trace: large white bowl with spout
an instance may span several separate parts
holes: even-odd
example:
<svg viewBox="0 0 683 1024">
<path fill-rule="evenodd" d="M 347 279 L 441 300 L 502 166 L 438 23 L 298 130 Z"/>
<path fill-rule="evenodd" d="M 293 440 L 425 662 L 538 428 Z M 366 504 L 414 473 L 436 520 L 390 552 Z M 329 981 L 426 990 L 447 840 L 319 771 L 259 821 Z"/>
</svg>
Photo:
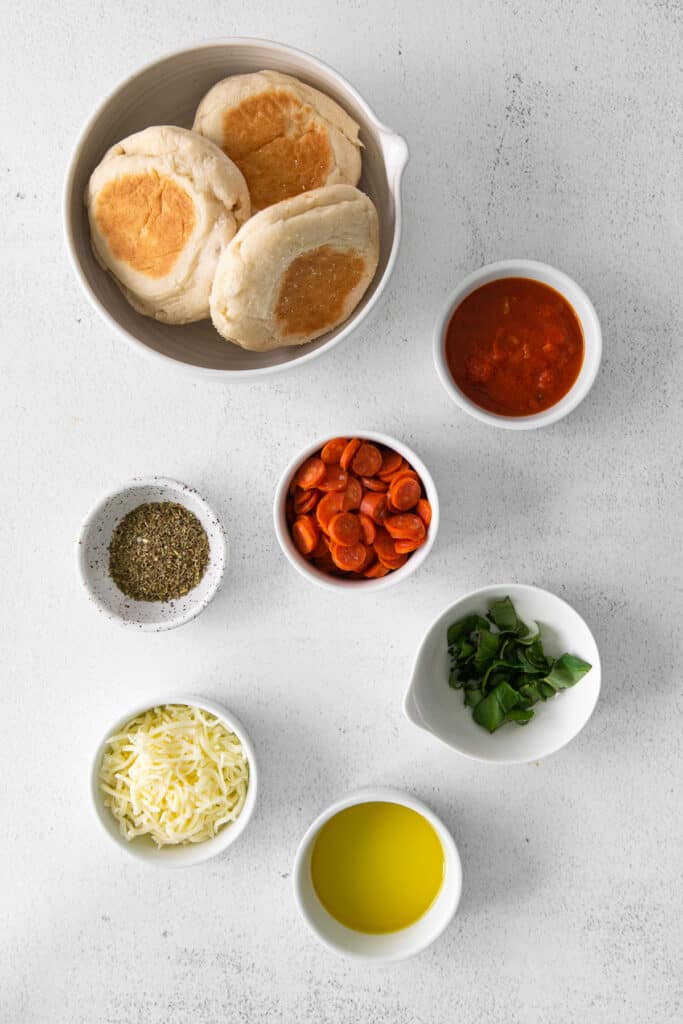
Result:
<svg viewBox="0 0 683 1024">
<path fill-rule="evenodd" d="M 205 43 L 170 54 L 138 70 L 105 99 L 85 125 L 75 147 L 65 182 L 64 217 L 66 242 L 76 276 L 96 311 L 122 339 L 158 360 L 190 370 L 205 377 L 221 380 L 265 375 L 309 361 L 342 341 L 367 317 L 385 289 L 397 258 L 401 227 L 400 182 L 409 155 L 405 140 L 380 122 L 365 100 L 340 74 L 313 56 L 285 45 L 258 39 L 237 38 Z M 83 196 L 90 175 L 110 146 L 134 132 L 152 125 L 171 124 L 191 128 L 198 103 L 213 84 L 230 75 L 260 71 L 268 68 L 295 76 L 334 98 L 359 124 L 362 149 L 362 175 L 358 187 L 369 195 L 378 210 L 380 229 L 380 257 L 375 277 L 356 310 L 342 325 L 306 345 L 265 352 L 251 352 L 222 339 L 209 320 L 178 326 L 167 325 L 137 313 L 128 303 L 110 275 L 99 266 L 93 254 Z"/>
</svg>

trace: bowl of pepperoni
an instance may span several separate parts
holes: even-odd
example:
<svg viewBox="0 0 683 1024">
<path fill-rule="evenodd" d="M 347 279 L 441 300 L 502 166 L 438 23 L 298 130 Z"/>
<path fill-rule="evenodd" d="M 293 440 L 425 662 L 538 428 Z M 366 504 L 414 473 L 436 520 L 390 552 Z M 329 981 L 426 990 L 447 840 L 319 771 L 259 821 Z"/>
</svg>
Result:
<svg viewBox="0 0 683 1024">
<path fill-rule="evenodd" d="M 376 590 L 400 582 L 422 564 L 434 544 L 440 516 L 435 484 L 422 460 L 402 442 L 377 432 L 365 431 L 316 441 L 293 459 L 280 480 L 274 500 L 274 525 L 280 546 L 293 567 L 303 576 L 328 589 L 353 589 Z"/>
</svg>

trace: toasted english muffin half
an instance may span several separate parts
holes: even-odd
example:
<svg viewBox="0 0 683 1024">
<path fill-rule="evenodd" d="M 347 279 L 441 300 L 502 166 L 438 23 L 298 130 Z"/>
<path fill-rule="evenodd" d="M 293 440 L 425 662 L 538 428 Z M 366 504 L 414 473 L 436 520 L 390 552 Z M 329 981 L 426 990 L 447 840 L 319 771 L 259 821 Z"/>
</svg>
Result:
<svg viewBox="0 0 683 1024">
<path fill-rule="evenodd" d="M 233 162 L 209 140 L 181 127 L 154 126 L 134 134 L 111 147 L 91 175 L 85 195 L 94 252 L 99 263 L 111 273 L 131 305 L 142 314 L 173 325 L 204 319 L 209 316 L 209 297 L 215 271 L 221 252 L 250 214 L 250 201 L 245 179 Z"/>
<path fill-rule="evenodd" d="M 249 350 L 262 351 L 307 343 L 342 324 L 355 309 L 373 279 L 379 259 L 379 227 L 376 209 L 369 197 L 352 186 L 334 185 L 311 191 L 269 207 L 249 219 L 222 254 L 215 275 L 210 302 L 212 322 L 223 338 Z"/>
<path fill-rule="evenodd" d="M 218 83 L 204 96 L 196 112 L 193 130 L 212 140 L 238 165 L 247 180 L 253 212 L 312 189 L 339 183 L 357 185 L 361 171 L 359 125 L 331 98 L 293 77 L 273 71 L 266 70 L 256 73 L 232 76 Z"/>
</svg>

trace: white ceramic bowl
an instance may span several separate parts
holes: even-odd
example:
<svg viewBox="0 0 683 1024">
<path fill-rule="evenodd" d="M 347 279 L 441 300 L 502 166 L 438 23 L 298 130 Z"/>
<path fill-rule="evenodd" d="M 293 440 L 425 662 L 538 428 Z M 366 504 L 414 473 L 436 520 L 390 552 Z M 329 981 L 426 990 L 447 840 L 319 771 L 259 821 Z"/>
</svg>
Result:
<svg viewBox="0 0 683 1024">
<path fill-rule="evenodd" d="M 466 277 L 450 297 L 436 324 L 434 336 L 434 357 L 437 371 L 443 385 L 450 396 L 463 410 L 483 422 L 506 429 L 521 430 L 546 426 L 558 421 L 574 410 L 590 391 L 598 372 L 602 354 L 602 334 L 596 311 L 583 289 L 566 274 L 544 263 L 523 259 L 509 259 L 483 266 Z M 529 416 L 502 416 L 482 408 L 465 395 L 455 382 L 447 365 L 445 349 L 446 333 L 452 314 L 466 297 L 484 284 L 507 277 L 520 277 L 538 281 L 549 286 L 562 295 L 572 306 L 580 322 L 584 338 L 584 360 L 576 381 L 567 394 L 554 405 L 543 411 Z"/>
<path fill-rule="evenodd" d="M 322 943 L 335 952 L 345 956 L 380 962 L 387 962 L 405 959 L 420 952 L 437 939 L 451 921 L 458 907 L 462 886 L 462 872 L 459 854 L 453 838 L 442 822 L 425 804 L 409 795 L 390 788 L 368 788 L 338 800 L 325 810 L 310 826 L 299 845 L 294 864 L 293 879 L 295 900 L 303 919 Z M 327 912 L 318 899 L 312 883 L 310 865 L 312 852 L 316 837 L 324 824 L 342 810 L 357 804 L 376 801 L 400 804 L 421 814 L 434 828 L 442 845 L 445 859 L 445 870 L 443 884 L 432 906 L 415 924 L 399 931 L 382 934 L 369 934 L 358 932 L 341 924 Z"/>
<path fill-rule="evenodd" d="M 358 431 L 341 431 L 318 440 L 308 446 L 291 461 L 280 479 L 275 495 L 273 512 L 275 531 L 280 545 L 289 562 L 302 576 L 326 589 L 350 592 L 358 591 L 373 592 L 397 584 L 417 570 L 427 557 L 434 543 L 439 525 L 439 505 L 437 491 L 431 475 L 422 461 L 413 451 L 401 442 L 387 435 L 373 431 L 362 430 Z M 352 580 L 330 575 L 320 570 L 304 558 L 293 543 L 286 518 L 286 501 L 290 484 L 295 473 L 305 460 L 320 450 L 327 441 L 335 437 L 358 438 L 386 446 L 400 453 L 419 475 L 432 509 L 432 519 L 425 543 L 412 554 L 402 568 L 377 579 Z"/>
<path fill-rule="evenodd" d="M 70 162 L 65 185 L 64 212 L 66 242 L 75 273 L 89 300 L 112 329 L 142 352 L 216 380 L 269 374 L 307 361 L 338 344 L 368 315 L 388 283 L 397 255 L 401 228 L 400 181 L 409 155 L 405 141 L 380 122 L 365 101 L 344 78 L 321 61 L 292 47 L 257 39 L 237 38 L 210 42 L 170 54 L 134 73 L 104 100 L 83 128 Z M 199 101 L 212 85 L 228 75 L 258 71 L 268 68 L 296 76 L 334 98 L 360 125 L 363 148 L 363 170 L 359 187 L 368 194 L 377 207 L 380 225 L 380 259 L 375 278 L 353 315 L 343 325 L 307 345 L 262 353 L 250 352 L 220 338 L 209 320 L 181 326 L 165 325 L 135 312 L 93 256 L 83 197 L 88 178 L 108 147 L 130 134 L 151 125 L 170 124 L 191 128 Z"/>
<path fill-rule="evenodd" d="M 95 812 L 106 833 L 118 846 L 129 854 L 151 865 L 166 868 L 178 868 L 196 865 L 220 854 L 237 840 L 245 829 L 253 814 L 256 802 L 258 786 L 258 775 L 254 749 L 248 735 L 239 720 L 220 704 L 204 698 L 186 694 L 171 694 L 137 705 L 111 725 L 98 745 L 92 762 L 91 773 L 91 794 Z M 214 715 L 239 738 L 249 764 L 249 782 L 245 804 L 236 821 L 220 829 L 216 836 L 201 843 L 172 846 L 158 848 L 150 837 L 140 836 L 128 841 L 121 833 L 119 826 L 110 809 L 105 805 L 99 785 L 99 772 L 108 739 L 119 731 L 128 722 L 148 709 L 171 704 L 182 704 L 197 707 Z"/>
<path fill-rule="evenodd" d="M 597 645 L 589 628 L 577 612 L 562 599 L 535 586 L 510 583 L 487 587 L 468 593 L 442 612 L 428 631 L 419 649 L 413 670 L 411 682 L 404 700 L 404 712 L 412 722 L 462 754 L 477 760 L 507 764 L 523 763 L 541 759 L 555 753 L 571 741 L 588 722 L 598 699 L 601 682 L 601 665 Z M 510 597 L 521 619 L 531 626 L 534 621 L 541 627 L 545 651 L 554 658 L 565 652 L 579 656 L 593 665 L 590 672 L 573 687 L 561 692 L 554 698 L 534 705 L 534 718 L 525 726 L 507 724 L 491 735 L 474 722 L 471 709 L 464 706 L 462 692 L 448 686 L 449 666 L 447 631 L 449 625 L 466 615 L 476 613 L 484 615 L 493 601 L 506 596 Z"/>
<path fill-rule="evenodd" d="M 130 483 L 105 495 L 90 512 L 82 525 L 78 545 L 78 571 L 91 600 L 109 618 L 125 626 L 144 631 L 159 632 L 185 624 L 197 616 L 210 602 L 219 588 L 227 561 L 227 542 L 218 518 L 198 492 L 184 484 L 162 477 L 134 478 Z M 200 583 L 185 596 L 170 602 L 148 602 L 132 600 L 120 591 L 108 573 L 108 550 L 114 528 L 127 513 L 143 503 L 166 501 L 181 504 L 197 517 L 206 532 L 209 543 L 209 562 Z"/>
</svg>

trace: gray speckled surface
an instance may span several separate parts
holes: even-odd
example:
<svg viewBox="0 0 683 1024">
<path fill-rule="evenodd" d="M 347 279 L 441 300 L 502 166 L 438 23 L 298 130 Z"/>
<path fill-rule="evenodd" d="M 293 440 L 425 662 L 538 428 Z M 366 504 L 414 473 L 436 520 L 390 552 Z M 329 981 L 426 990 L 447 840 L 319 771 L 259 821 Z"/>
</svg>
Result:
<svg viewBox="0 0 683 1024">
<path fill-rule="evenodd" d="M 3 503 L 0 674 L 3 686 L 0 1019 L 11 1024 L 214 1022 L 434 1022 L 647 1024 L 680 1021 L 681 887 L 680 478 L 683 12 L 681 3 L 555 0 L 410 4 L 288 2 L 40 5 L 32 1 L 16 7 L 3 26 L 3 276 L 1 394 Z M 62 246 L 58 209 L 63 169 L 80 124 L 103 93 L 152 56 L 195 39 L 239 33 L 275 37 L 310 50 L 340 69 L 412 146 L 405 186 L 406 233 L 397 271 L 381 309 L 351 341 L 294 374 L 246 386 L 212 387 L 139 358 L 97 321 L 74 282 Z M 535 582 L 571 600 L 595 632 L 603 656 L 604 686 L 595 716 L 575 743 L 547 762 L 508 770 L 468 763 L 410 726 L 399 711 L 416 644 L 438 610 L 466 589 L 504 578 Z M 256 817 L 239 843 L 220 860 L 169 877 L 125 859 L 100 830 L 88 804 L 88 766 L 93 744 L 121 709 L 161 688 L 186 688 L 223 701 L 243 720 L 259 750 L 262 790 Z M 450 823 L 462 853 L 465 885 L 459 916 L 438 944 L 410 963 L 378 969 L 337 960 L 321 948 L 296 917 L 289 875 L 297 841 L 308 823 L 332 797 L 371 781 L 410 788 Z M 542 432 L 516 435 L 487 429 L 457 412 L 439 385 L 431 360 L 431 324 L 453 282 L 482 262 L 515 254 L 547 260 L 579 279 L 596 304 L 606 337 L 603 367 L 590 398 L 569 419 Z M 351 420 L 401 437 L 424 457 L 439 488 L 443 516 L 437 545 L 422 570 L 403 585 L 357 603 L 305 584 L 281 557 L 271 525 L 271 497 L 283 465 L 310 438 Z M 166 474 L 195 485 L 218 512 L 232 547 L 225 587 L 199 620 L 162 636 L 127 633 L 94 612 L 76 580 L 74 546 L 82 516 L 108 486 L 148 472 Z"/>
</svg>

